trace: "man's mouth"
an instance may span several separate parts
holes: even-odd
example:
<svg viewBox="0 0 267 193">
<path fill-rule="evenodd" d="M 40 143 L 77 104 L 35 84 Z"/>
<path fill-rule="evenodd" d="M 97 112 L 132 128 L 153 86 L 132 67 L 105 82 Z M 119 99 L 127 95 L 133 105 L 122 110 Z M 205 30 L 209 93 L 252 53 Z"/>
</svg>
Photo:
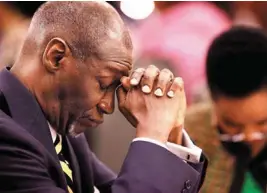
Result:
<svg viewBox="0 0 267 193">
<path fill-rule="evenodd" d="M 87 117 L 80 117 L 82 118 L 78 119 L 78 122 L 82 125 L 89 127 L 96 127 L 101 124 L 103 123 L 103 119 L 94 119 Z"/>
<path fill-rule="evenodd" d="M 89 119 L 89 121 L 95 123 L 99 125 L 103 123 L 103 120 L 97 120 Z"/>
</svg>

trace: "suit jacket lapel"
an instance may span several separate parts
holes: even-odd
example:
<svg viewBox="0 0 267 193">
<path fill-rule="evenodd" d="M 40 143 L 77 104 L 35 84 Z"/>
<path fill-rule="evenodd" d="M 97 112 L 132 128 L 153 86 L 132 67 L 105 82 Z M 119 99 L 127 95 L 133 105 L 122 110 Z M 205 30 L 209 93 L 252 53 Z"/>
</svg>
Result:
<svg viewBox="0 0 267 193">
<path fill-rule="evenodd" d="M 13 119 L 15 121 L 35 137 L 48 151 L 54 157 L 55 161 L 59 163 L 58 159 L 52 140 L 51 134 L 45 117 L 38 103 L 35 98 L 24 86 L 14 75 L 10 73 L 8 69 L 5 69 L 0 72 L 0 89 L 6 100 L 10 111 L 10 115 Z"/>
<path fill-rule="evenodd" d="M 62 171 L 62 178 L 65 182 L 67 188 L 67 184 L 57 156 L 48 124 L 46 119 L 36 99 L 13 74 L 10 73 L 8 69 L 5 69 L 0 72 L 0 90 L 4 96 L 7 102 L 10 111 L 10 115 L 14 121 L 15 121 L 25 129 L 45 147 L 52 156 L 57 164 L 57 168 Z M 67 142 L 71 161 L 73 169 L 75 189 L 75 193 L 88 192 L 93 192 L 92 173 L 91 167 L 89 163 L 89 158 L 85 158 L 84 152 L 79 148 L 83 149 L 83 145 L 76 144 L 78 140 L 72 139 L 67 137 Z M 81 175 L 79 165 L 84 166 L 85 170 Z M 73 144 L 72 141 L 76 141 Z M 83 178 L 81 179 L 82 174 Z"/>
</svg>

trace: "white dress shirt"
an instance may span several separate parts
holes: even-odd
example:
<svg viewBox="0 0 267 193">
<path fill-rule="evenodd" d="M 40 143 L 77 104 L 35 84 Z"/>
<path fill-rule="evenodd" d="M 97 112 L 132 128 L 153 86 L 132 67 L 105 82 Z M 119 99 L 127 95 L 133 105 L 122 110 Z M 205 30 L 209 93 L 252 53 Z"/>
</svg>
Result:
<svg viewBox="0 0 267 193">
<path fill-rule="evenodd" d="M 144 141 L 150 143 L 154 143 L 154 144 L 162 147 L 167 149 L 167 150 L 171 152 L 186 162 L 199 163 L 202 151 L 203 150 L 194 145 L 186 131 L 183 128 L 183 134 L 184 146 L 183 146 L 168 142 L 165 144 L 162 143 L 156 140 L 148 138 L 137 138 L 133 139 L 133 143 L 137 141 Z M 55 142 L 57 133 L 56 132 L 51 126 L 48 122 L 53 142 Z M 95 192 L 95 193 L 99 193 L 98 189 L 95 187 L 94 186 Z"/>
<path fill-rule="evenodd" d="M 203 150 L 194 145 L 186 131 L 184 129 L 182 130 L 183 132 L 184 146 L 178 145 L 173 143 L 167 142 L 167 144 L 164 144 L 158 141 L 148 138 L 137 138 L 133 139 L 133 142 L 140 141 L 145 141 L 151 143 L 153 143 L 167 149 L 168 150 L 174 154 L 182 159 L 182 160 L 187 161 L 194 163 L 198 163 L 200 159 L 202 151 Z M 53 128 L 49 125 L 50 131 L 52 136 L 53 142 L 56 140 L 56 136 L 57 134 Z"/>
<path fill-rule="evenodd" d="M 183 134 L 184 146 L 183 146 L 168 142 L 165 144 L 162 143 L 156 140 L 148 138 L 137 138 L 133 139 L 133 142 L 138 141 L 144 141 L 148 142 L 153 143 L 167 149 L 168 150 L 174 154 L 182 159 L 182 160 L 194 163 L 199 163 L 202 151 L 203 150 L 194 145 L 186 131 L 184 129 L 182 130 Z"/>
</svg>

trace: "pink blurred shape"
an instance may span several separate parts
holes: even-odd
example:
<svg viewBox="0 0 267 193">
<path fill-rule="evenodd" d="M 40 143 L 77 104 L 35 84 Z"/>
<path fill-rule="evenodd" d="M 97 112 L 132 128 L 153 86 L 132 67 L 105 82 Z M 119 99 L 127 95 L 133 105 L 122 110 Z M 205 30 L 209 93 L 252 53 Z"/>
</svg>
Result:
<svg viewBox="0 0 267 193">
<path fill-rule="evenodd" d="M 226 13 L 221 10 L 211 3 L 207 2 L 182 2 L 168 10 L 163 14 L 156 13 L 143 22 L 140 26 L 132 31 L 134 38 L 134 45 L 136 49 L 135 51 L 139 56 L 160 58 L 169 59 L 174 66 L 172 66 L 175 70 L 184 80 L 187 93 L 188 102 L 190 103 L 194 90 L 201 86 L 205 85 L 205 61 L 207 50 L 212 40 L 220 33 L 230 27 L 231 22 Z"/>
</svg>

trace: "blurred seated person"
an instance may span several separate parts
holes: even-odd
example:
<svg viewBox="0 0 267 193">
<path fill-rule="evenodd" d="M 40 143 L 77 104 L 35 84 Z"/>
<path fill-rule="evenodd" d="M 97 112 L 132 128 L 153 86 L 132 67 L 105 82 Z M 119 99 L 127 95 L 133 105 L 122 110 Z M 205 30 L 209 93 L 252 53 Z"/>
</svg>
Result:
<svg viewBox="0 0 267 193">
<path fill-rule="evenodd" d="M 267 178 L 267 148 L 266 144 L 267 126 L 267 70 L 266 66 L 267 60 L 267 37 L 261 29 L 237 26 L 225 32 L 215 39 L 209 49 L 206 64 L 206 71 L 209 88 L 213 105 L 206 103 L 195 105 L 188 109 L 187 117 L 185 125 L 196 144 L 202 148 L 206 153 L 210 163 L 207 173 L 206 180 L 201 191 L 203 193 L 262 193 L 266 190 Z"/>
<path fill-rule="evenodd" d="M 25 36 L 29 25 L 30 19 L 23 14 L 17 9 L 9 3 L 7 2 L 0 2 L 0 69 L 7 65 L 12 65 L 16 58 Z"/>
</svg>

